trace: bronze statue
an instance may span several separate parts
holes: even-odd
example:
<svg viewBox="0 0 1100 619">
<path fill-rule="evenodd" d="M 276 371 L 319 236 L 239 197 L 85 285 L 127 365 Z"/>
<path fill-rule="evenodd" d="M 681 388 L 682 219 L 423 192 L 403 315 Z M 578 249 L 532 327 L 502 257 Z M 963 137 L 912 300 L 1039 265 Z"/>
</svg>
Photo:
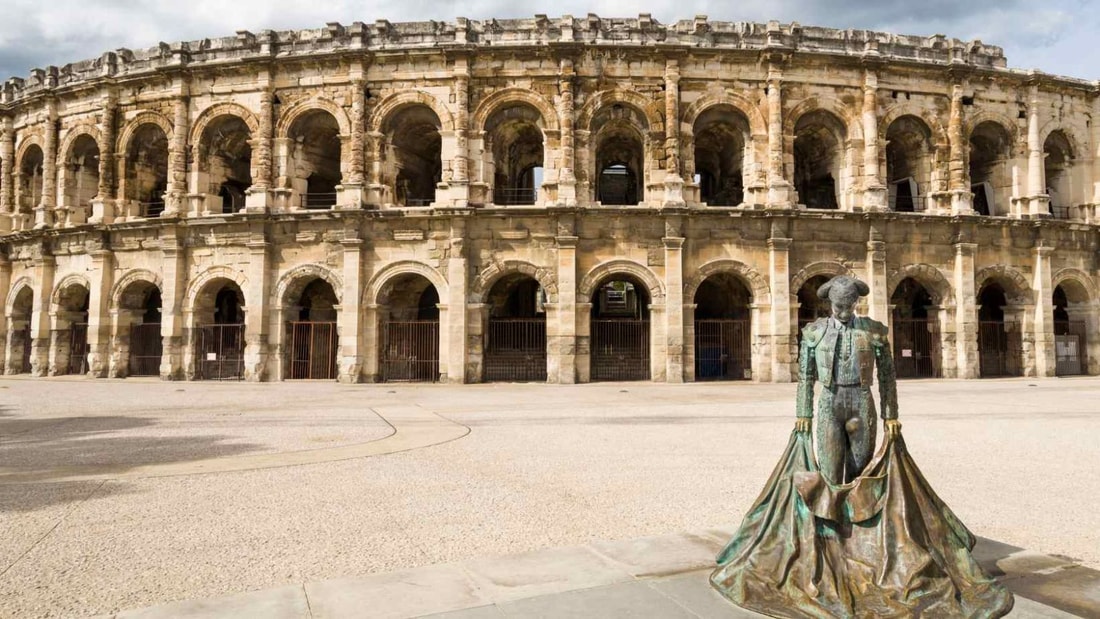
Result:
<svg viewBox="0 0 1100 619">
<path fill-rule="evenodd" d="M 1013 606 L 1012 595 L 982 570 L 971 554 L 976 538 L 934 492 L 907 451 L 897 416 L 896 379 L 885 325 L 852 312 L 857 299 L 869 293 L 866 284 L 852 277 L 835 277 L 819 289 L 818 294 L 832 303 L 832 315 L 805 327 L 802 335 L 796 423 L 783 456 L 735 535 L 717 558 L 718 567 L 710 577 L 711 585 L 734 604 L 774 617 L 807 618 L 848 617 L 951 617 L 996 618 L 1007 614 Z M 876 454 L 875 408 L 871 390 L 876 366 L 886 439 Z M 811 430 L 814 382 L 823 385 L 818 403 L 818 455 L 814 459 Z"/>
</svg>

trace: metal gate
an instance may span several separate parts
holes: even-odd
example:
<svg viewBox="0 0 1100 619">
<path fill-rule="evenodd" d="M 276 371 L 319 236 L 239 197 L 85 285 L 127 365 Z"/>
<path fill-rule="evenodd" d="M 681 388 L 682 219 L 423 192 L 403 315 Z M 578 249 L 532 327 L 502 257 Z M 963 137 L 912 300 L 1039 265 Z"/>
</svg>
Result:
<svg viewBox="0 0 1100 619">
<path fill-rule="evenodd" d="M 308 379 L 333 380 L 337 377 L 336 362 L 338 341 L 336 322 L 290 321 L 287 327 L 287 379 Z"/>
<path fill-rule="evenodd" d="M 159 376 L 163 345 L 160 323 L 146 323 L 132 326 L 130 332 L 130 343 L 129 376 Z"/>
<path fill-rule="evenodd" d="M 382 321 L 381 328 L 380 372 L 382 382 L 406 381 L 435 382 L 439 377 L 439 320 L 415 320 L 413 321 Z"/>
<path fill-rule="evenodd" d="M 69 356 L 68 373 L 74 375 L 84 375 L 87 371 L 87 358 L 88 348 L 87 344 L 88 324 L 84 323 L 73 323 L 70 328 Z"/>
<path fill-rule="evenodd" d="M 981 377 L 1020 376 L 1020 340 L 1018 331 L 1011 333 L 1006 330 L 1003 321 L 980 321 L 978 338 L 980 361 Z"/>
<path fill-rule="evenodd" d="M 697 381 L 712 380 L 736 380 L 751 379 L 751 337 L 749 320 L 719 319 L 695 320 L 695 377 Z"/>
<path fill-rule="evenodd" d="M 484 381 L 545 381 L 547 377 L 547 357 L 546 324 L 545 318 L 489 318 L 486 338 L 484 362 Z"/>
<path fill-rule="evenodd" d="M 1087 331 L 1085 322 L 1081 321 L 1063 322 L 1055 322 L 1056 374 L 1059 376 L 1084 374 L 1087 367 L 1086 356 Z"/>
<path fill-rule="evenodd" d="M 591 353 L 590 378 L 594 381 L 617 381 L 650 380 L 650 321 L 634 319 L 592 319 L 591 324 Z"/>
<path fill-rule="evenodd" d="M 196 380 L 242 380 L 244 372 L 244 324 L 219 324 L 217 325 L 205 325 L 198 328 L 196 340 Z"/>
<path fill-rule="evenodd" d="M 937 321 L 926 319 L 904 319 L 898 318 L 893 320 L 893 355 L 897 378 L 935 378 L 940 376 L 940 369 L 937 360 L 940 345 L 938 325 Z"/>
</svg>

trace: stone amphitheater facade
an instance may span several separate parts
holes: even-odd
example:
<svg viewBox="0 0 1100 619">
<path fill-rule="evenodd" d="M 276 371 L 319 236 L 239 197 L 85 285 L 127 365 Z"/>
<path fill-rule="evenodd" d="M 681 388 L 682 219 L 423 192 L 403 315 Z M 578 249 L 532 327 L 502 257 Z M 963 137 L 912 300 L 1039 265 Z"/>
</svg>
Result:
<svg viewBox="0 0 1100 619">
<path fill-rule="evenodd" d="M 720 378 L 784 381 L 795 379 L 799 325 L 823 313 L 812 292 L 826 276 L 855 273 L 871 286 L 862 311 L 893 326 L 896 360 L 906 375 L 968 378 L 1004 374 L 1100 373 L 1100 163 L 1100 84 L 1008 68 L 1001 49 L 975 41 L 776 24 L 713 22 L 702 16 L 665 25 L 644 14 L 634 19 L 575 17 L 415 23 L 331 24 L 316 30 L 255 33 L 127 50 L 5 81 L 0 103 L 0 355 L 5 373 L 196 378 L 482 381 L 512 379 L 567 383 L 628 378 L 673 382 Z"/>
</svg>

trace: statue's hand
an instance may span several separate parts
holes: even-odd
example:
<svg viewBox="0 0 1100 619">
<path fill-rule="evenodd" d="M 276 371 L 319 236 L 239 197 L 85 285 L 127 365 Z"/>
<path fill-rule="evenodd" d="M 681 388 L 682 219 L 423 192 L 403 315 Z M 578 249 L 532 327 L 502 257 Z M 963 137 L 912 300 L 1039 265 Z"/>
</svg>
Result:
<svg viewBox="0 0 1100 619">
<path fill-rule="evenodd" d="M 812 418 L 796 418 L 795 431 L 798 432 L 804 432 L 808 433 L 812 431 Z"/>
<path fill-rule="evenodd" d="M 901 423 L 896 419 L 890 419 L 885 421 L 885 430 L 888 437 L 895 438 L 901 435 Z"/>
</svg>

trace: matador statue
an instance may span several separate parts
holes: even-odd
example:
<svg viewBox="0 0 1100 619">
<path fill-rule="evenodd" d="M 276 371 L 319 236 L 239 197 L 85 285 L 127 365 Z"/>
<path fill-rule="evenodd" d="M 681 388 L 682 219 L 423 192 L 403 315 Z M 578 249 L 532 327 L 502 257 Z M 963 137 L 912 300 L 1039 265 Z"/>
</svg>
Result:
<svg viewBox="0 0 1100 619">
<path fill-rule="evenodd" d="M 896 378 L 885 324 L 853 314 L 856 301 L 870 292 L 865 282 L 843 275 L 819 287 L 818 295 L 831 303 L 831 315 L 803 328 L 800 355 L 795 427 L 776 468 L 735 534 L 717 558 L 718 566 L 709 578 L 713 587 L 734 604 L 769 616 L 795 619 L 858 618 L 959 617 L 991 619 L 1006 615 L 1013 607 L 1013 595 L 983 571 L 971 553 L 977 540 L 933 490 L 907 451 L 898 420 Z M 882 448 L 876 452 L 876 412 L 871 390 L 876 378 L 886 434 Z M 817 458 L 812 443 L 814 384 L 822 385 L 817 405 Z"/>
</svg>

